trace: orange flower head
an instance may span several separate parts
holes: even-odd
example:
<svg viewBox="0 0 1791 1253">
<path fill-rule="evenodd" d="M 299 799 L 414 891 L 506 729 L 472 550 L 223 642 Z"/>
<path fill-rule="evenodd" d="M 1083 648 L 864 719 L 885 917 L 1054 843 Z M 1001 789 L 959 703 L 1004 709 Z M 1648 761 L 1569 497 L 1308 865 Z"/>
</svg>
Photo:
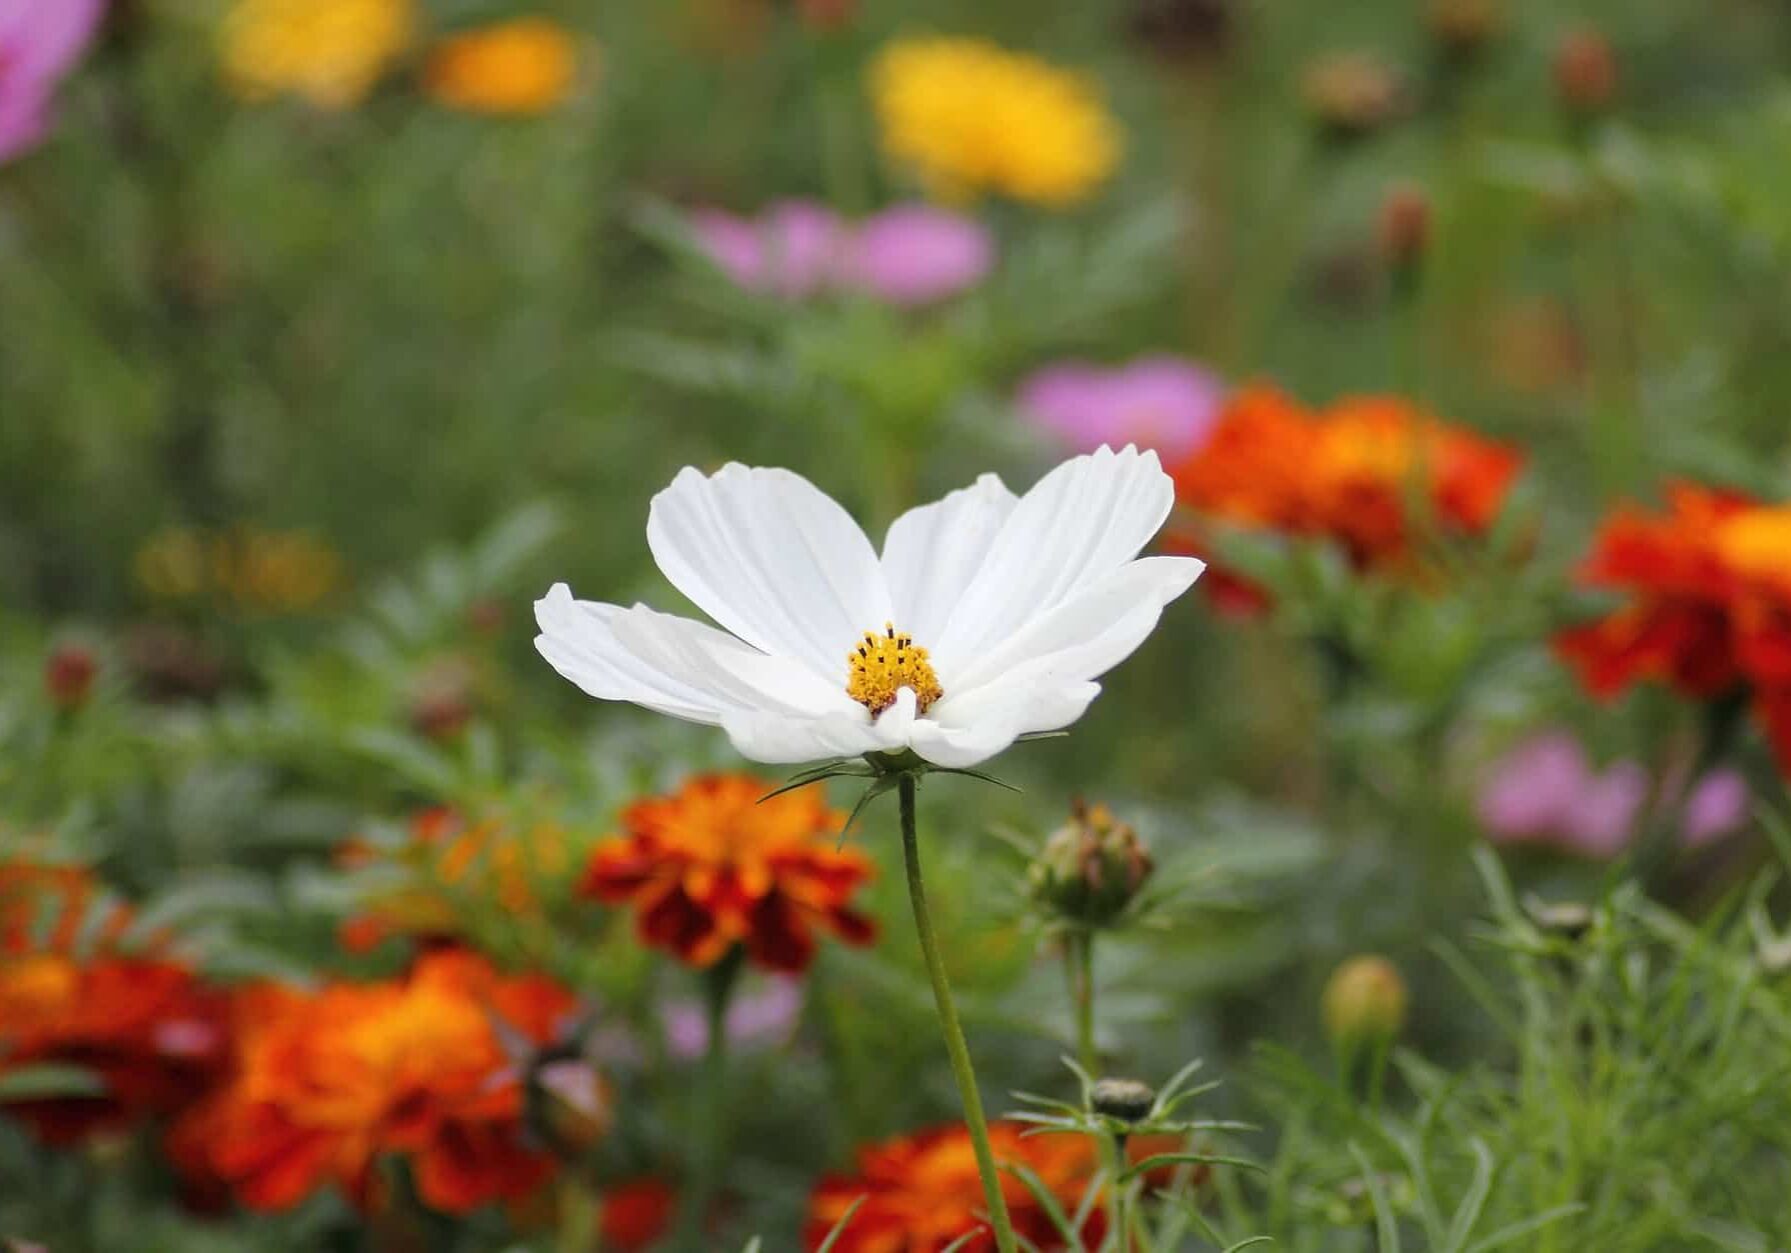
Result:
<svg viewBox="0 0 1791 1253">
<path fill-rule="evenodd" d="M 551 1160 L 525 1142 L 523 1082 L 498 1036 L 494 1016 L 537 1043 L 551 1042 L 574 1007 L 570 994 L 543 978 L 500 976 L 483 958 L 465 951 L 442 950 L 423 957 L 406 978 L 365 984 L 337 983 L 312 992 L 269 983 L 247 989 L 237 997 L 236 1070 L 227 1084 L 175 1126 L 168 1145 L 174 1161 L 194 1180 L 228 1190 L 251 1209 L 286 1209 L 332 1181 L 365 1207 L 372 1201 L 376 1159 L 385 1153 L 408 1157 L 420 1197 L 438 1211 L 461 1214 L 493 1201 L 523 1199 L 551 1170 Z"/>
<path fill-rule="evenodd" d="M 938 1253 L 972 1230 L 981 1233 L 962 1246 L 968 1253 L 987 1253 L 995 1247 L 992 1234 L 978 1215 L 985 1205 L 972 1142 L 963 1125 L 948 1125 L 870 1145 L 859 1152 L 857 1174 L 829 1176 L 820 1181 L 811 1197 L 805 1247 L 814 1251 L 857 1200 L 866 1198 L 834 1247 L 837 1253 Z M 1073 1213 L 1096 1167 L 1090 1142 L 1079 1136 L 1023 1136 L 1020 1124 L 997 1123 L 989 1127 L 992 1147 L 997 1160 L 1020 1162 L 1034 1170 L 1052 1193 Z M 1060 1238 L 1033 1194 L 1012 1174 L 1002 1173 L 1003 1192 L 1016 1233 L 1040 1248 L 1061 1248 Z"/>
<path fill-rule="evenodd" d="M 815 929 L 822 928 L 855 945 L 874 939 L 874 924 L 848 904 L 853 894 L 874 873 L 870 860 L 857 850 L 835 848 L 845 815 L 827 806 L 822 791 L 808 786 L 759 802 L 778 785 L 744 773 L 695 776 L 674 794 L 638 801 L 621 814 L 622 834 L 601 844 L 592 855 L 582 890 L 606 904 L 632 904 L 642 942 L 670 950 L 692 966 L 710 967 L 738 945 L 761 967 L 796 973 L 806 968 L 816 951 Z"/>
<path fill-rule="evenodd" d="M 942 1126 L 861 1148 L 857 1174 L 824 1176 L 811 1194 L 804 1247 L 816 1250 L 859 1198 L 865 1199 L 833 1247 L 836 1253 L 938 1253 L 969 1233 L 978 1233 L 960 1247 L 968 1253 L 989 1253 L 995 1246 L 992 1234 L 980 1217 L 985 1202 L 968 1129 L 960 1124 Z M 1066 1212 L 1075 1213 L 1100 1164 L 1091 1141 L 1082 1135 L 1024 1135 L 1022 1124 L 999 1122 L 989 1128 L 995 1159 L 1029 1166 Z M 1012 1173 L 1002 1172 L 1002 1189 L 1016 1233 L 1041 1251 L 1062 1250 L 1061 1236 L 1034 1194 Z M 1132 1162 L 1182 1146 L 1178 1137 L 1150 1135 L 1135 1137 L 1127 1151 Z M 1080 1232 L 1088 1247 L 1098 1247 L 1105 1232 L 1104 1209 L 1098 1205 Z"/>
<path fill-rule="evenodd" d="M 1488 530 L 1501 512 L 1523 460 L 1515 450 L 1442 422 L 1398 397 L 1347 398 L 1320 412 L 1309 412 L 1277 389 L 1259 384 L 1234 394 L 1208 442 L 1174 470 L 1179 502 L 1197 513 L 1235 525 L 1339 542 L 1358 568 L 1411 572 L 1415 564 L 1413 506 L 1422 506 L 1432 525 L 1444 534 L 1477 535 Z"/>
<path fill-rule="evenodd" d="M 550 112 L 565 102 L 574 88 L 578 72 L 578 49 L 574 36 L 562 26 L 543 18 L 519 18 L 449 37 L 437 45 L 428 58 L 423 75 L 424 90 L 440 104 L 466 111 L 500 115 L 534 115 Z"/>
<path fill-rule="evenodd" d="M 1752 696 L 1784 772 L 1791 773 L 1791 624 L 1791 505 L 1766 506 L 1739 494 L 1678 483 L 1669 489 L 1666 512 L 1654 514 L 1629 505 L 1618 508 L 1603 522 L 1580 576 L 1584 585 L 1624 592 L 1628 597 L 1607 614 L 1558 634 L 1555 648 L 1595 696 L 1611 697 L 1638 681 L 1659 681 L 1694 699 L 1706 700 L 1732 694 Z"/>
<path fill-rule="evenodd" d="M 350 952 L 367 952 L 394 934 L 426 940 L 451 940 L 464 933 L 465 910 L 482 908 L 502 911 L 513 916 L 533 916 L 543 909 L 543 898 L 570 870 L 566 831 L 551 822 L 517 826 L 496 815 L 472 823 L 448 807 L 434 807 L 417 812 L 410 823 L 407 841 L 397 848 L 378 845 L 358 836 L 339 847 L 337 861 L 350 868 L 377 864 L 404 873 L 404 882 L 368 902 L 368 911 L 345 920 L 337 939 Z"/>
<path fill-rule="evenodd" d="M 132 915 L 124 905 L 103 905 L 89 875 L 79 868 L 16 862 L 0 865 L 0 1075 L 17 1068 L 53 1062 L 92 1071 L 102 1086 L 101 1092 L 11 1103 L 6 1110 L 26 1121 L 45 1142 L 64 1144 L 174 1110 L 196 1099 L 222 1059 L 225 1042 L 225 1005 L 221 994 L 204 986 L 186 965 L 164 956 L 153 943 L 141 953 L 123 954 L 117 944 Z"/>
</svg>

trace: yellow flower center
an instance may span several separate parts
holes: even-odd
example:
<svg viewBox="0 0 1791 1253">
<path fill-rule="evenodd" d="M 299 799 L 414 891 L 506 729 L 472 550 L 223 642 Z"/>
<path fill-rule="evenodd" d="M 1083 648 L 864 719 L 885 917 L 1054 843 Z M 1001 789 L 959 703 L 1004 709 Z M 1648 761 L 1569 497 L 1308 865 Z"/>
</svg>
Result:
<svg viewBox="0 0 1791 1253">
<path fill-rule="evenodd" d="M 896 633 L 892 623 L 886 623 L 882 635 L 868 630 L 862 640 L 848 655 L 847 693 L 876 716 L 894 704 L 900 688 L 909 687 L 915 694 L 918 712 L 923 713 L 944 694 L 926 649 L 915 645 L 911 636 Z"/>
<path fill-rule="evenodd" d="M 1753 509 L 1735 516 L 1720 525 L 1717 536 L 1717 547 L 1723 559 L 1739 572 L 1748 576 L 1769 579 L 1791 580 L 1791 506 Z"/>
</svg>

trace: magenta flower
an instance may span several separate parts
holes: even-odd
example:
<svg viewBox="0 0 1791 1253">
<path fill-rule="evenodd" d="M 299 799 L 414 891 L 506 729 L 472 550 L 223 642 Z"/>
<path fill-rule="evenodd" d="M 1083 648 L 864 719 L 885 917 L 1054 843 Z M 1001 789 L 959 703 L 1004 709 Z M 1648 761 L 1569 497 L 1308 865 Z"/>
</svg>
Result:
<svg viewBox="0 0 1791 1253">
<path fill-rule="evenodd" d="M 1543 843 L 1586 858 L 1608 859 L 1622 852 L 1637 835 L 1651 786 L 1647 772 L 1634 761 L 1621 760 L 1600 771 L 1594 768 L 1577 739 L 1555 730 L 1523 743 L 1495 764 L 1478 794 L 1477 807 L 1481 824 L 1497 843 Z M 1679 814 L 1681 841 L 1687 847 L 1701 846 L 1739 829 L 1746 821 L 1751 801 L 1745 781 L 1733 770 L 1717 770 L 1704 775 L 1692 788 Z"/>
<path fill-rule="evenodd" d="M 61 79 L 72 69 L 92 37 L 105 10 L 105 0 L 0 0 L 0 163 L 8 160 L 36 146 L 48 132 L 54 92 Z"/>
<path fill-rule="evenodd" d="M 699 242 L 712 260 L 743 288 L 794 298 L 807 297 L 836 282 L 846 244 L 845 231 L 836 215 L 824 206 L 809 201 L 783 201 L 772 206 L 755 221 L 714 209 L 700 210 L 691 217 Z"/>
<path fill-rule="evenodd" d="M 796 299 L 854 290 L 895 306 L 908 307 L 934 303 L 972 287 L 986 276 L 994 262 L 994 240 L 976 220 L 922 205 L 901 205 L 881 212 L 854 226 L 843 222 L 830 208 L 812 201 L 782 201 L 754 219 L 708 208 L 691 214 L 698 244 L 733 281 L 745 289 Z"/>
<path fill-rule="evenodd" d="M 1153 355 L 1113 369 L 1069 361 L 1037 371 L 1022 382 L 1017 399 L 1020 410 L 1075 451 L 1089 451 L 1106 444 L 1117 447 L 1130 443 L 1157 450 L 1167 460 L 1179 459 L 1199 449 L 1217 421 L 1225 393 L 1224 383 L 1206 370 L 1177 357 Z"/>
<path fill-rule="evenodd" d="M 848 250 L 842 278 L 845 283 L 896 306 L 909 307 L 935 303 L 976 286 L 992 269 L 995 257 L 995 243 L 988 229 L 975 219 L 922 204 L 892 206 L 860 223 Z"/>
</svg>

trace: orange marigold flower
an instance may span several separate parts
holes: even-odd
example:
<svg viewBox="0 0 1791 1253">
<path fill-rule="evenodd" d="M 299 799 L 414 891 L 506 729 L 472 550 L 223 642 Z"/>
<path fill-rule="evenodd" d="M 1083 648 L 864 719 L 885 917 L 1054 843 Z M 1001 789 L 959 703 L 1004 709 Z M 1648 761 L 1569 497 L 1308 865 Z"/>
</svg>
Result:
<svg viewBox="0 0 1791 1253">
<path fill-rule="evenodd" d="M 978 1214 L 985 1205 L 972 1142 L 964 1125 L 938 1127 L 867 1146 L 858 1152 L 858 1174 L 828 1176 L 820 1181 L 810 1199 L 806 1247 L 815 1250 L 861 1196 L 865 1200 L 833 1248 L 838 1253 L 937 1253 L 973 1230 L 981 1233 L 961 1247 L 969 1253 L 985 1253 L 995 1247 L 992 1234 Z M 1088 1140 L 1078 1136 L 1023 1136 L 1020 1124 L 996 1123 L 989 1128 L 992 1147 L 997 1160 L 1020 1162 L 1034 1170 L 1050 1191 L 1073 1209 L 1093 1172 L 1095 1159 Z M 1002 1187 L 1016 1233 L 1041 1248 L 1062 1247 L 1049 1218 L 1027 1187 L 1011 1174 L 1002 1174 Z"/>
<path fill-rule="evenodd" d="M 562 26 L 543 18 L 519 18 L 452 36 L 441 41 L 430 54 L 423 73 L 424 89 L 439 103 L 462 110 L 492 114 L 542 114 L 563 104 L 573 89 L 578 72 L 578 53 L 574 36 Z"/>
<path fill-rule="evenodd" d="M 824 1176 L 811 1195 L 804 1244 L 816 1250 L 859 1198 L 865 1199 L 833 1247 L 836 1253 L 937 1253 L 972 1231 L 979 1233 L 961 1247 L 968 1253 L 986 1253 L 995 1247 L 992 1234 L 980 1216 L 984 1201 L 972 1143 L 965 1127 L 957 1123 L 891 1139 L 860 1149 L 857 1174 Z M 1021 1124 L 997 1122 L 990 1127 L 991 1146 L 998 1161 L 1021 1163 L 1032 1169 L 1067 1212 L 1074 1212 L 1100 1166 L 1091 1141 L 1080 1135 L 1024 1136 Z M 1011 1173 L 1003 1172 L 1002 1187 L 1016 1233 L 1041 1251 L 1062 1249 L 1061 1237 L 1032 1192 Z M 1132 1161 L 1180 1148 L 1180 1139 L 1156 1135 L 1136 1138 L 1128 1150 Z M 1089 1247 L 1099 1246 L 1105 1230 L 1104 1214 L 1098 1206 L 1080 1233 Z"/>
<path fill-rule="evenodd" d="M 1626 505 L 1614 511 L 1601 527 L 1580 576 L 1586 586 L 1624 590 L 1631 597 L 1605 616 L 1561 632 L 1554 641 L 1558 652 L 1596 696 L 1613 696 L 1637 681 L 1660 681 L 1695 699 L 1708 700 L 1734 693 L 1751 695 L 1783 770 L 1791 774 L 1791 506 L 1765 506 L 1743 495 L 1683 483 L 1670 486 L 1664 515 Z"/>
<path fill-rule="evenodd" d="M 343 921 L 337 939 L 348 952 L 366 952 L 393 936 L 405 935 L 425 941 L 452 940 L 463 934 L 464 911 L 479 906 L 514 916 L 534 916 L 556 882 L 562 885 L 571 865 L 566 832 L 553 822 L 517 826 L 496 815 L 473 822 L 447 807 L 430 807 L 412 816 L 406 841 L 396 846 L 379 845 L 361 836 L 351 837 L 337 851 L 337 862 L 349 869 L 374 865 L 404 874 L 403 881 L 368 901 L 368 911 Z"/>
<path fill-rule="evenodd" d="M 1310 412 L 1275 387 L 1260 385 L 1240 389 L 1229 402 L 1209 441 L 1173 471 L 1180 502 L 1198 513 L 1240 526 L 1334 540 L 1344 547 L 1357 568 L 1406 569 L 1412 565 L 1415 527 L 1410 507 L 1415 495 L 1426 504 L 1434 526 L 1446 533 L 1473 535 L 1485 532 L 1497 518 L 1524 460 L 1516 450 L 1443 422 L 1401 398 L 1386 396 L 1346 398 L 1319 412 Z"/>
<path fill-rule="evenodd" d="M 198 1097 L 225 1052 L 225 1008 L 222 994 L 203 985 L 192 970 L 154 950 L 128 955 L 117 952 L 116 941 L 132 917 L 124 905 L 102 906 L 91 877 L 80 868 L 15 862 L 0 866 L 0 1074 L 33 1064 L 58 1063 L 91 1071 L 103 1085 L 102 1092 L 11 1103 L 6 1111 L 27 1121 L 47 1143 L 71 1143 L 96 1132 L 116 1130 L 147 1116 L 170 1112 Z"/>
<path fill-rule="evenodd" d="M 857 850 L 835 848 L 845 815 L 828 807 L 819 788 L 803 788 L 760 802 L 778 784 L 746 774 L 712 774 L 693 777 L 675 794 L 641 800 L 621 814 L 623 833 L 595 849 L 583 884 L 586 894 L 609 904 L 632 903 L 642 942 L 671 950 L 690 965 L 708 968 L 739 944 L 756 963 L 777 971 L 800 972 L 813 960 L 816 927 L 831 931 L 849 943 L 864 944 L 875 938 L 873 922 L 848 906 L 849 897 L 874 873 L 870 860 Z"/>
<path fill-rule="evenodd" d="M 235 1073 L 216 1094 L 177 1123 L 169 1139 L 170 1156 L 195 1181 L 227 1189 L 251 1209 L 286 1209 L 332 1181 L 365 1207 L 373 1198 L 375 1160 L 384 1153 L 408 1157 L 420 1197 L 437 1211 L 463 1213 L 495 1200 L 516 1200 L 535 1190 L 551 1169 L 551 1159 L 524 1143 L 524 1086 L 494 1027 L 494 1016 L 537 1043 L 552 1041 L 574 1008 L 571 994 L 542 977 L 501 977 L 481 956 L 449 949 L 425 956 L 405 978 L 371 983 L 336 983 L 313 992 L 269 983 L 250 987 L 236 997 L 237 1040 Z"/>
</svg>

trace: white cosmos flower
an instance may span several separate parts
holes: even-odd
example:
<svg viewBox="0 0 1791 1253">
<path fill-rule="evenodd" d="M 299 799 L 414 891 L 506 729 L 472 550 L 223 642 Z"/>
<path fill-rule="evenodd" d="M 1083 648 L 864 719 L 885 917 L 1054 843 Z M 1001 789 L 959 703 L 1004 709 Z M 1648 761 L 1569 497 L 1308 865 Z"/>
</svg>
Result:
<svg viewBox="0 0 1791 1253">
<path fill-rule="evenodd" d="M 576 600 L 562 583 L 536 603 L 537 648 L 559 673 L 596 698 L 631 702 L 681 719 L 722 727 L 740 754 L 763 763 L 787 763 L 909 749 L 935 765 L 960 769 L 982 762 L 1027 733 L 1060 729 L 1078 718 L 1101 689 L 1094 679 L 1131 654 L 1154 628 L 1164 606 L 1194 583 L 1205 563 L 1186 557 L 1137 557 L 1172 508 L 1173 486 L 1154 453 L 1129 447 L 1078 457 L 1058 466 L 1018 499 L 993 473 L 895 520 L 879 553 L 844 509 L 806 480 L 787 470 L 729 464 L 710 477 L 688 466 L 651 503 L 646 536 L 655 561 L 671 583 L 724 629 L 650 609 Z"/>
</svg>

